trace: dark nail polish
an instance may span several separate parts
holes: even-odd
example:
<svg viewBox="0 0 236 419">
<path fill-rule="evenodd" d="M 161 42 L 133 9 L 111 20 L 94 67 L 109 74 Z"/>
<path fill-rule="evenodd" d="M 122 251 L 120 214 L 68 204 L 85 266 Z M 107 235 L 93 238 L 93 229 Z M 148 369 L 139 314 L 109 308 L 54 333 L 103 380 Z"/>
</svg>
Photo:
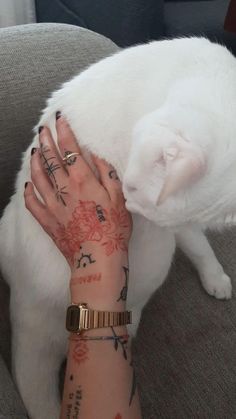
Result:
<svg viewBox="0 0 236 419">
<path fill-rule="evenodd" d="M 42 126 L 41 125 L 38 129 L 38 133 L 40 134 L 44 127 Z"/>
<path fill-rule="evenodd" d="M 35 147 L 31 149 L 31 155 L 32 155 L 37 151 L 37 147 L 36 149 Z"/>
<path fill-rule="evenodd" d="M 26 188 L 28 184 L 28 182 L 25 182 L 24 188 L 25 187 Z"/>
<path fill-rule="evenodd" d="M 61 116 L 61 112 L 59 111 L 57 111 L 56 114 L 56 120 L 58 120 Z"/>
</svg>

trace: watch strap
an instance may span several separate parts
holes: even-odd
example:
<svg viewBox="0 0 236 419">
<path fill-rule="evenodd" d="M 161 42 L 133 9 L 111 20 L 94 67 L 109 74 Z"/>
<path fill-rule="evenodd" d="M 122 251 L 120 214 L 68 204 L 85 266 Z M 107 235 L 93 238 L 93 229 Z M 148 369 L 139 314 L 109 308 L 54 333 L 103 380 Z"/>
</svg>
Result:
<svg viewBox="0 0 236 419">
<path fill-rule="evenodd" d="M 132 320 L 132 312 L 130 311 L 119 312 L 105 311 L 101 311 L 89 309 L 86 304 L 82 303 L 83 304 L 73 304 L 69 306 L 67 310 L 66 325 L 67 330 L 75 333 L 79 333 L 84 330 L 98 328 L 118 326 L 122 326 L 127 324 L 131 324 Z"/>
<path fill-rule="evenodd" d="M 88 313 L 87 314 L 87 320 L 88 328 L 96 328 L 105 327 L 120 326 L 128 324 L 130 324 L 132 320 L 131 317 L 131 311 L 118 312 L 102 311 L 87 309 Z"/>
</svg>

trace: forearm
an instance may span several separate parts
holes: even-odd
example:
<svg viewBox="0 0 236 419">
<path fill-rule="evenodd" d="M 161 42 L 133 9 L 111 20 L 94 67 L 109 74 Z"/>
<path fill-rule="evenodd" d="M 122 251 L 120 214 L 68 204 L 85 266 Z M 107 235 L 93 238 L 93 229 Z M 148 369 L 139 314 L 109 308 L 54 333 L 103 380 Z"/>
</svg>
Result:
<svg viewBox="0 0 236 419">
<path fill-rule="evenodd" d="M 69 342 L 68 358 L 61 415 L 61 419 L 95 419 L 99 418 L 106 419 L 137 419 L 141 418 L 141 414 L 132 363 L 131 354 L 127 339 L 123 338 L 118 340 L 82 340 L 78 341 L 76 335 L 71 335 Z M 85 334 L 89 336 L 96 335 L 113 336 L 113 332 L 118 336 L 124 336 L 128 333 L 125 327 L 117 327 L 112 330 L 111 328 L 103 329 L 101 334 L 96 329 Z"/>
<path fill-rule="evenodd" d="M 136 387 L 126 326 L 93 329 L 83 332 L 81 337 L 110 336 L 122 336 L 122 339 L 96 340 L 79 340 L 81 335 L 72 334 L 69 339 L 69 345 L 61 415 L 61 419 L 140 419 L 141 415 L 138 396 Z M 72 303 L 86 302 L 92 309 L 114 311 L 126 311 L 126 298 L 128 282 L 128 260 L 126 255 L 119 260 L 114 259 L 111 264 L 105 263 L 94 264 L 85 269 L 86 275 L 80 275 L 74 271 L 71 281 L 71 287 Z"/>
</svg>

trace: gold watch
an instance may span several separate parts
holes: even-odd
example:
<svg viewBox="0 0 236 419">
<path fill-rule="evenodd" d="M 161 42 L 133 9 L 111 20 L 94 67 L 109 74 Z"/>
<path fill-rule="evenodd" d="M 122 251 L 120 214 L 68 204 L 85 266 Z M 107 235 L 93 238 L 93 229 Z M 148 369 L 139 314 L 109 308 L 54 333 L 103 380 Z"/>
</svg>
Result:
<svg viewBox="0 0 236 419">
<path fill-rule="evenodd" d="M 105 311 L 101 311 L 93 310 L 88 307 L 86 303 L 80 303 L 76 304 L 72 303 L 67 309 L 66 322 L 66 329 L 71 332 L 80 334 L 85 330 L 97 328 L 109 327 L 116 326 L 120 326 L 132 323 L 132 311 L 117 312 Z"/>
</svg>

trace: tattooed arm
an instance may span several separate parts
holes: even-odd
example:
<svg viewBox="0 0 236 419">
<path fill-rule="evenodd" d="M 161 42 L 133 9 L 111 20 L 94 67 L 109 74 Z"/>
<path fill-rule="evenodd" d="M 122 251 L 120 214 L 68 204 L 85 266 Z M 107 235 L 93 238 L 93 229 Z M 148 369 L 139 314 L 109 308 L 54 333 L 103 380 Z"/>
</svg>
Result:
<svg viewBox="0 0 236 419">
<path fill-rule="evenodd" d="M 85 332 L 86 336 L 123 336 L 116 340 L 78 340 L 76 335 L 71 334 L 69 341 L 69 348 L 67 362 L 67 366 L 61 415 L 61 419 L 69 418 L 94 419 L 139 419 L 141 416 L 138 395 L 136 389 L 135 377 L 132 365 L 130 349 L 128 343 L 127 330 L 125 326 L 111 328 L 96 329 Z M 92 298 L 90 305 L 96 307 L 100 306 L 101 309 L 108 306 L 110 310 L 119 311 L 125 310 L 125 301 L 122 300 L 118 302 L 102 300 L 102 298 L 92 304 Z M 119 283 L 125 280 L 114 269 L 109 272 L 102 271 L 102 279 L 107 273 L 110 279 L 115 280 Z M 76 302 L 81 295 L 78 289 L 79 295 L 72 293 L 72 300 Z"/>
<path fill-rule="evenodd" d="M 128 245 L 132 229 L 132 220 L 126 209 L 120 182 L 113 168 L 101 159 L 93 157 L 93 161 L 99 172 L 100 182 L 95 176 L 93 172 L 82 156 L 77 142 L 64 118 L 57 112 L 56 119 L 56 126 L 58 142 L 58 150 L 55 145 L 48 127 L 39 127 L 39 147 L 32 149 L 31 166 L 32 181 L 25 184 L 25 207 L 31 212 L 54 242 L 66 259 L 71 269 L 70 289 L 72 303 L 86 302 L 92 310 L 125 311 L 128 282 Z M 61 414 L 61 419 L 140 419 L 141 415 L 126 327 L 121 327 L 94 329 L 85 332 L 88 340 L 78 340 L 78 335 L 70 334 L 67 365 Z M 97 336 L 112 337 L 112 339 L 96 340 L 88 339 Z M 35 194 L 35 187 L 41 198 Z"/>
</svg>

